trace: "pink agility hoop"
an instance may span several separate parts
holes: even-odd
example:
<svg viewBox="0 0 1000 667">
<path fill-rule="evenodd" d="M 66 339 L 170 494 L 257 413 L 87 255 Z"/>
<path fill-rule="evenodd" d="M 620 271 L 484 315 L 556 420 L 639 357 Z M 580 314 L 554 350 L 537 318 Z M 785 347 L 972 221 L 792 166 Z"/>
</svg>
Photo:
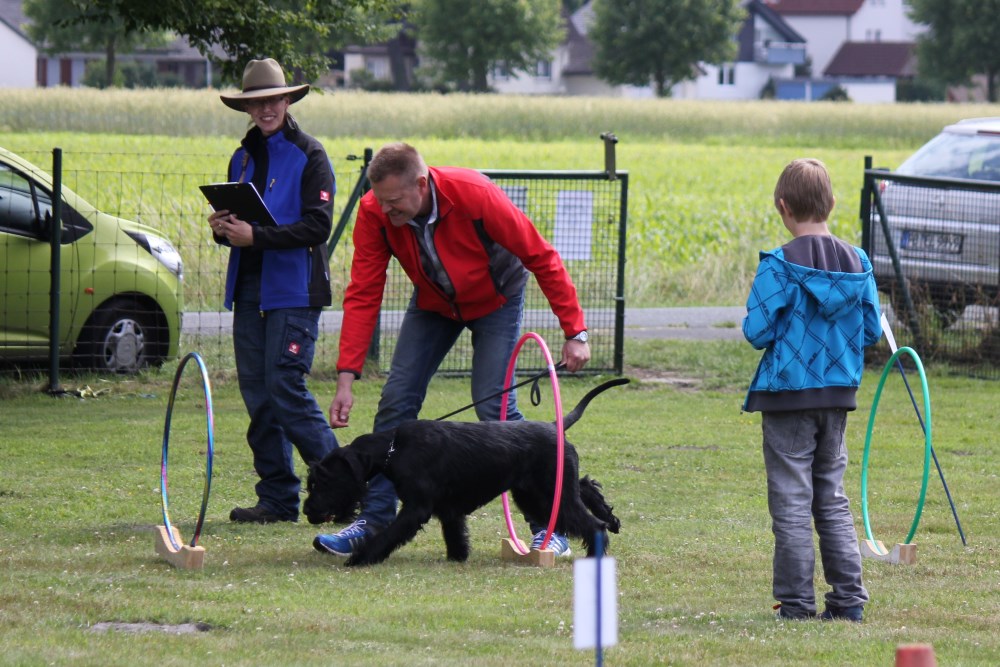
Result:
<svg viewBox="0 0 1000 667">
<path fill-rule="evenodd" d="M 557 373 L 549 350 L 543 338 L 534 332 L 526 332 L 520 339 L 516 345 L 508 365 L 503 386 L 510 386 L 519 353 L 524 343 L 531 338 L 537 342 L 544 356 L 552 385 L 556 418 L 555 422 L 557 433 L 557 451 L 556 474 L 552 509 L 545 536 L 539 550 L 543 550 L 547 547 L 554 530 L 559 511 L 564 470 L 564 436 L 562 407 Z M 511 515 L 508 495 L 505 491 L 501 496 L 507 528 L 515 549 L 523 556 L 531 551 L 523 549 L 522 542 L 518 539 Z M 504 392 L 500 410 L 500 421 L 506 421 L 509 392 Z"/>
</svg>

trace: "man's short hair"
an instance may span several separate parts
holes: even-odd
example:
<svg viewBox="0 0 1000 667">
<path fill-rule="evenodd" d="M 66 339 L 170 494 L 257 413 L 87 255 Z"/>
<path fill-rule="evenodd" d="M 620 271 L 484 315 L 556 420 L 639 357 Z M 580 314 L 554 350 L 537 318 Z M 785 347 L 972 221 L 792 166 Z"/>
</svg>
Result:
<svg viewBox="0 0 1000 667">
<path fill-rule="evenodd" d="M 787 211 L 795 220 L 800 222 L 809 220 L 826 221 L 833 209 L 835 201 L 830 176 L 823 162 L 814 158 L 803 158 L 794 160 L 786 166 L 779 178 L 774 190 L 774 203 L 777 208 L 780 199 L 784 201 Z"/>
<path fill-rule="evenodd" d="M 417 178 L 428 173 L 428 168 L 422 157 L 416 149 L 408 144 L 401 142 L 387 144 L 379 149 L 368 166 L 367 177 L 373 183 L 378 183 L 390 176 L 399 176 L 416 182 Z"/>
</svg>

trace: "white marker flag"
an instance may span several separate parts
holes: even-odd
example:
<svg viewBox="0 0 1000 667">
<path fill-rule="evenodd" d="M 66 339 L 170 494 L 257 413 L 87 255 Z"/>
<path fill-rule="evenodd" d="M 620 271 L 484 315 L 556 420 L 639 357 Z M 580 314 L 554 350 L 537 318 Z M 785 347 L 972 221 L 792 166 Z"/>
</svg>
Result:
<svg viewBox="0 0 1000 667">
<path fill-rule="evenodd" d="M 613 557 L 577 559 L 574 563 L 574 648 L 581 649 L 612 646 L 617 644 L 618 633 L 617 610 L 616 563 Z M 598 584 L 598 561 L 600 565 L 600 599 L 597 594 Z"/>
</svg>

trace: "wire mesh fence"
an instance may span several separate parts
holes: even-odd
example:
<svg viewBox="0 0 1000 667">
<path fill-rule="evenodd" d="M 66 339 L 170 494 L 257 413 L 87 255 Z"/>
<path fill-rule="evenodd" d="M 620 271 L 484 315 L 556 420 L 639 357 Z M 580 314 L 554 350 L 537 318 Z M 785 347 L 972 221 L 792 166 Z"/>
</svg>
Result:
<svg viewBox="0 0 1000 667">
<path fill-rule="evenodd" d="M 872 261 L 879 288 L 893 321 L 893 329 L 899 343 L 914 347 L 926 365 L 947 365 L 972 375 L 995 379 L 1000 378 L 1000 199 L 1000 183 L 946 178 L 919 178 L 871 168 L 870 158 L 866 165 L 861 202 L 862 242 Z"/>
<path fill-rule="evenodd" d="M 197 350 L 212 370 L 225 372 L 235 367 L 231 340 L 232 314 L 222 308 L 228 249 L 214 243 L 206 218 L 211 211 L 198 186 L 224 180 L 229 154 L 178 155 L 66 152 L 58 166 L 64 202 L 61 247 L 56 265 L 60 276 L 59 322 L 50 321 L 50 273 L 54 264 L 48 241 L 52 217 L 53 151 L 19 151 L 19 156 L 0 152 L 0 257 L 3 261 L 0 312 L 4 320 L 2 374 L 20 374 L 26 368 L 44 369 L 50 326 L 59 328 L 61 368 L 70 369 L 70 362 L 111 370 L 131 370 L 130 364 L 159 361 Z M 622 299 L 628 174 L 623 171 L 517 172 L 487 171 L 561 253 L 578 291 L 592 335 L 590 372 L 621 371 L 624 304 Z M 330 156 L 337 176 L 334 221 L 346 224 L 329 256 L 334 307 L 323 310 L 313 375 L 321 377 L 334 374 L 341 317 L 339 306 L 350 276 L 353 191 L 363 171 L 363 160 L 356 155 Z M 396 263 L 391 265 L 377 339 L 372 346 L 370 370 L 386 370 L 412 286 Z M 564 337 L 536 283 L 529 281 L 523 330 L 541 334 L 557 358 Z M 471 342 L 465 334 L 441 367 L 442 374 L 467 374 L 471 363 Z M 539 367 L 542 359 L 526 348 L 518 367 Z"/>
</svg>

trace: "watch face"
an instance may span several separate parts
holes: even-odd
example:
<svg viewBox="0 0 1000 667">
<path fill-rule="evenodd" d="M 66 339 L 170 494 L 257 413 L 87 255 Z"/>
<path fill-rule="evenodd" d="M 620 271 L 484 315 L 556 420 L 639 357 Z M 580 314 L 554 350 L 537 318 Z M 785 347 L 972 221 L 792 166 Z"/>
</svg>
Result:
<svg viewBox="0 0 1000 667">
<path fill-rule="evenodd" d="M 572 338 L 582 342 L 588 342 L 589 338 L 588 332 L 585 329 Z"/>
</svg>

